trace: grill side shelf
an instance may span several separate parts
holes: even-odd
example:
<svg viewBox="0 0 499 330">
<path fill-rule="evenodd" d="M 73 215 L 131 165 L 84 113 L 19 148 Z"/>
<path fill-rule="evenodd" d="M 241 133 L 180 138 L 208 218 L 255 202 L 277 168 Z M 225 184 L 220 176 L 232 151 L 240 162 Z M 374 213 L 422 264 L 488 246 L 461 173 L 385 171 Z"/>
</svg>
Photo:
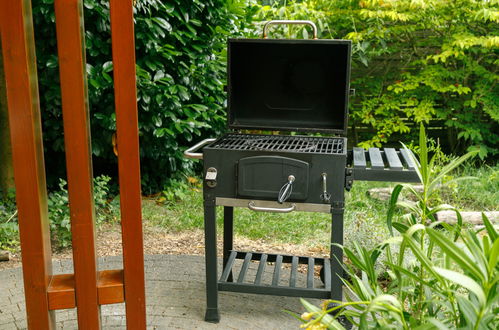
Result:
<svg viewBox="0 0 499 330">
<path fill-rule="evenodd" d="M 393 148 L 385 148 L 381 150 L 377 148 L 371 148 L 367 151 L 357 147 L 352 150 L 348 151 L 348 164 L 353 173 L 353 179 L 360 181 L 376 181 L 399 182 L 419 182 L 418 176 L 415 170 L 415 164 L 410 154 L 412 152 L 405 149 L 398 150 Z"/>
</svg>

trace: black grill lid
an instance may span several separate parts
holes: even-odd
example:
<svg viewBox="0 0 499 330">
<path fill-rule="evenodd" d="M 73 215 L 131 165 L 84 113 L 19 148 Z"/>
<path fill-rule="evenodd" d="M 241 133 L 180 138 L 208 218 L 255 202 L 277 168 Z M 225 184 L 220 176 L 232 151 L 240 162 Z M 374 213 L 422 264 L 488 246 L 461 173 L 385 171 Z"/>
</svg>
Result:
<svg viewBox="0 0 499 330">
<path fill-rule="evenodd" d="M 351 48 L 350 40 L 286 40 L 264 39 L 229 39 L 228 44 L 228 127 L 234 129 L 282 130 L 306 132 L 320 132 L 346 135 L 347 123 Z"/>
</svg>

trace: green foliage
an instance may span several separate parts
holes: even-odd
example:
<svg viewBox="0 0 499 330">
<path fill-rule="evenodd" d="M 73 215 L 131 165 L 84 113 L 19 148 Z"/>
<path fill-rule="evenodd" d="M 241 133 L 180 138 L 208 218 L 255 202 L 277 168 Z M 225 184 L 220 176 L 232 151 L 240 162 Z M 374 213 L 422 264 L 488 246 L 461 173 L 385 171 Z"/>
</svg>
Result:
<svg viewBox="0 0 499 330">
<path fill-rule="evenodd" d="M 59 179 L 59 189 L 55 190 L 49 194 L 47 200 L 51 234 L 54 245 L 59 248 L 67 247 L 71 245 L 71 231 L 70 214 L 67 184 L 65 180 Z M 16 249 L 19 244 L 19 231 L 16 206 L 15 201 L 15 192 L 7 194 L 6 198 L 0 201 L 0 248 L 7 248 Z M 117 206 L 108 201 L 109 195 L 109 187 L 110 177 L 102 175 L 95 178 L 93 182 L 94 193 L 95 217 L 97 226 L 105 221 L 112 221 L 115 217 L 117 213 Z"/>
<path fill-rule="evenodd" d="M 186 200 L 189 196 L 189 193 L 191 190 L 199 192 L 201 188 L 200 180 L 194 177 L 188 177 L 187 180 L 181 180 L 175 179 L 169 180 L 167 184 L 168 188 L 162 191 L 162 196 L 157 200 L 160 202 L 171 203 L 175 203 L 182 200 Z"/>
<path fill-rule="evenodd" d="M 256 18 L 260 20 L 279 19 L 308 19 L 317 23 L 320 38 L 350 39 L 353 43 L 353 57 L 351 86 L 356 89 L 356 96 L 352 100 L 349 123 L 355 127 L 371 127 L 377 132 L 359 144 L 364 147 L 380 146 L 391 138 L 396 141 L 403 135 L 405 140 L 417 134 L 417 126 L 410 123 L 428 123 L 433 120 L 446 128 L 449 143 L 454 153 L 460 153 L 470 147 L 477 149 L 481 158 L 499 152 L 499 93 L 497 67 L 499 60 L 497 53 L 499 45 L 499 1 L 457 0 L 341 0 L 337 1 L 321 0 L 293 0 L 289 1 L 269 1 L 271 5 L 261 6 Z M 279 37 L 308 37 L 307 29 L 302 27 L 290 29 L 275 28 L 272 33 Z"/>
<path fill-rule="evenodd" d="M 8 249 L 16 247 L 19 243 L 19 230 L 17 220 L 17 211 L 15 201 L 13 194 L 7 193 L 4 199 L 0 199 L 0 249 Z"/>
<path fill-rule="evenodd" d="M 422 193 L 418 193 L 409 185 L 394 188 L 387 217 L 387 224 L 394 236 L 372 249 L 365 248 L 356 243 L 353 249 L 342 247 L 351 264 L 345 268 L 350 279 L 343 281 L 351 293 L 345 302 L 333 301 L 339 305 L 330 309 L 327 303 L 320 309 L 307 303 L 304 304 L 309 313 L 302 315 L 302 319 L 310 329 L 316 323 L 332 329 L 343 329 L 342 325 L 334 319 L 338 316 L 344 316 L 361 329 L 377 328 L 392 329 L 497 329 L 499 323 L 499 235 L 488 219 L 483 215 L 485 229 L 482 233 L 462 228 L 462 221 L 458 211 L 458 223 L 453 226 L 436 221 L 432 215 L 444 206 L 431 207 L 428 201 L 436 186 L 447 173 L 458 166 L 472 155 L 468 154 L 437 170 L 433 166 L 435 157 L 428 158 L 425 133 L 421 126 L 419 156 L 417 171 L 424 188 Z M 417 202 L 411 205 L 397 201 L 402 189 L 407 189 L 417 197 Z M 383 252 L 386 256 L 385 264 L 388 270 L 382 275 L 374 266 Z M 401 207 L 406 212 L 399 216 L 397 222 L 392 221 L 395 204 Z M 325 315 L 334 311 L 338 312 L 337 316 Z M 388 282 L 380 281 L 380 277 L 389 278 Z"/>
<path fill-rule="evenodd" d="M 147 0 L 137 0 L 135 7 L 135 36 L 136 44 L 138 103 L 143 185 L 148 192 L 161 190 L 167 179 L 189 170 L 194 164 L 185 160 L 182 154 L 185 146 L 202 137 L 220 134 L 225 125 L 224 103 L 226 98 L 223 88 L 225 81 L 225 42 L 227 37 L 237 36 L 245 28 L 246 18 L 241 0 L 227 1 L 218 0 L 200 1 L 175 0 L 171 1 Z M 85 0 L 84 5 L 87 66 L 92 132 L 92 151 L 98 172 L 114 173 L 116 161 L 111 141 L 116 128 L 113 93 L 113 70 L 110 37 L 109 0 Z M 58 81 L 58 60 L 57 56 L 53 4 L 53 0 L 33 1 L 33 11 L 36 35 L 40 90 L 45 146 L 51 157 L 47 157 L 53 176 L 48 178 L 52 182 L 64 174 L 60 167 L 64 146 L 62 130 L 60 93 Z"/>
<path fill-rule="evenodd" d="M 461 205 L 466 206 L 468 210 L 481 210 L 490 211 L 499 210 L 499 164 L 494 166 L 488 166 L 482 163 L 479 169 L 472 169 L 469 166 L 459 170 L 454 177 L 460 177 L 473 176 L 477 178 L 471 181 L 455 181 L 446 185 L 446 189 L 442 189 L 439 196 L 443 200 L 452 205 Z"/>
<path fill-rule="evenodd" d="M 52 240 L 56 246 L 62 248 L 70 246 L 72 237 L 71 233 L 70 212 L 68 202 L 69 204 L 68 192 L 66 186 L 67 182 L 61 178 L 59 184 L 59 189 L 50 194 L 47 201 L 49 210 L 50 228 Z"/>
<path fill-rule="evenodd" d="M 70 246 L 72 241 L 68 192 L 66 187 L 68 182 L 60 178 L 59 185 L 59 189 L 49 194 L 48 199 L 48 209 L 52 239 L 56 247 L 61 248 Z M 105 221 L 108 221 L 113 219 L 117 211 L 114 205 L 108 202 L 108 198 L 109 188 L 108 184 L 111 178 L 107 176 L 99 176 L 94 179 L 94 197 L 95 215 L 96 225 L 100 224 Z"/>
</svg>

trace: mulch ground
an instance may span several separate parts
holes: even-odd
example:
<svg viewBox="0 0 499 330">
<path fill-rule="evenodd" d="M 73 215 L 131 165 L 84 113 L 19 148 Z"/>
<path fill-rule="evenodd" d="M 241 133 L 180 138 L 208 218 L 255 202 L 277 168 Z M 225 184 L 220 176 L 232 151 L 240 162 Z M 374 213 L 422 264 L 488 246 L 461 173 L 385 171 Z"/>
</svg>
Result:
<svg viewBox="0 0 499 330">
<path fill-rule="evenodd" d="M 144 255 L 162 254 L 185 255 L 204 255 L 204 234 L 202 230 L 197 230 L 173 233 L 165 231 L 157 227 L 151 227 L 146 224 L 144 227 Z M 311 248 L 305 245 L 298 245 L 272 242 L 264 240 L 252 240 L 242 237 L 235 237 L 234 248 L 239 251 L 248 251 L 319 257 L 328 256 L 329 252 L 325 249 L 317 248 Z M 97 253 L 99 257 L 104 256 L 114 256 L 122 254 L 121 228 L 118 224 L 111 225 L 107 224 L 98 227 L 97 236 Z M 19 252 L 13 252 L 9 261 L 0 262 L 0 270 L 17 267 L 21 267 L 21 256 Z M 72 259 L 72 250 L 68 248 L 63 250 L 54 250 L 52 257 L 54 259 Z M 220 236 L 218 244 L 218 252 L 222 253 L 222 242 Z"/>
</svg>

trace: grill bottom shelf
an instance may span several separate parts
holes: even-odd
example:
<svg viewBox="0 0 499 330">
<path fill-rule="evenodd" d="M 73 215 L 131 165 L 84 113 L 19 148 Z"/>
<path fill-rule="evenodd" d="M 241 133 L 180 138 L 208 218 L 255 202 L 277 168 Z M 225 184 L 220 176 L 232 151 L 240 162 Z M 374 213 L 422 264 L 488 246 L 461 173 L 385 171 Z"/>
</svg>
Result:
<svg viewBox="0 0 499 330">
<path fill-rule="evenodd" d="M 331 297 L 331 271 L 330 260 L 327 258 L 319 258 L 250 252 L 231 251 L 218 283 L 218 289 L 222 291 L 227 291 L 260 294 L 326 299 Z M 321 267 L 321 277 L 323 280 L 323 285 L 315 275 L 316 265 Z M 306 265 L 306 274 L 299 273 L 299 265 Z M 243 260 L 242 263 L 236 260 Z"/>
</svg>

